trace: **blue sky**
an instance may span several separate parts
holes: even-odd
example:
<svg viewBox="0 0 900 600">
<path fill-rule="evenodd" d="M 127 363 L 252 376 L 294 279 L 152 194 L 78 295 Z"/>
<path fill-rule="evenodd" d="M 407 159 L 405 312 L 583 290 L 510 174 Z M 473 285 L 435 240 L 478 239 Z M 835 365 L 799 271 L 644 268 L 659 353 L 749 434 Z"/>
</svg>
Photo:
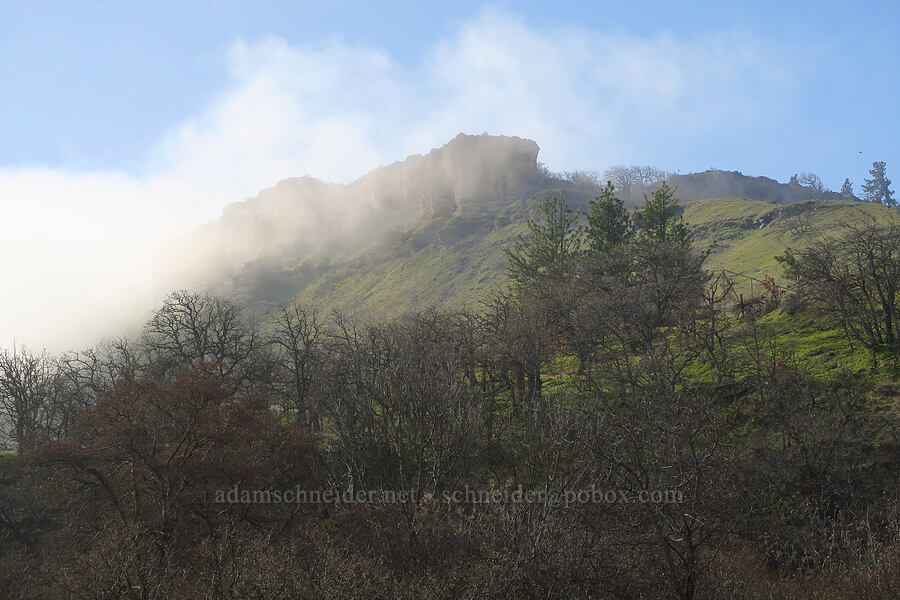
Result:
<svg viewBox="0 0 900 600">
<path fill-rule="evenodd" d="M 227 50 L 238 39 L 251 43 L 272 36 L 301 47 L 314 48 L 337 40 L 382 51 L 399 64 L 414 69 L 439 40 L 453 37 L 462 24 L 478 16 L 484 6 L 469 2 L 436 3 L 425 9 L 420 2 L 377 3 L 317 2 L 45 2 L 4 0 L 0 8 L 0 125 L 0 166 L 43 165 L 81 170 L 119 169 L 138 174 L 149 169 L 151 153 L 167 130 L 200 111 L 230 84 Z M 900 14 L 895 3 L 797 2 L 787 7 L 765 2 L 731 3 L 519 2 L 500 6 L 538 32 L 572 27 L 651 38 L 661 35 L 702 44 L 704 39 L 728 34 L 751 36 L 790 68 L 792 80 L 783 82 L 787 102 L 766 104 L 772 98 L 760 97 L 758 109 L 772 121 L 749 129 L 739 122 L 709 131 L 673 156 L 652 147 L 622 157 L 622 161 L 667 162 L 658 166 L 685 171 L 715 166 L 784 178 L 797 170 L 815 170 L 833 187 L 847 175 L 860 182 L 867 159 L 891 159 L 893 135 L 898 125 L 896 106 L 900 53 L 896 27 Z M 597 139 L 596 145 L 613 146 L 616 141 Z"/>
<path fill-rule="evenodd" d="M 541 147 L 540 159 L 556 170 L 603 169 L 614 164 L 646 164 L 683 173 L 714 167 L 786 180 L 795 172 L 814 171 L 833 189 L 851 177 L 857 192 L 873 160 L 886 160 L 889 176 L 899 173 L 897 97 L 900 85 L 899 9 L 893 2 L 744 2 L 590 2 L 442 3 L 252 2 L 135 2 L 0 0 L 0 253 L 17 259 L 0 263 L 0 279 L 18 281 L 23 293 L 0 298 L 0 342 L 14 336 L 37 339 L 101 305 L 106 315 L 147 298 L 153 247 L 220 214 L 222 208 L 286 177 L 308 174 L 332 181 L 349 181 L 376 167 L 442 145 L 458 132 L 518 135 L 535 139 Z"/>
</svg>

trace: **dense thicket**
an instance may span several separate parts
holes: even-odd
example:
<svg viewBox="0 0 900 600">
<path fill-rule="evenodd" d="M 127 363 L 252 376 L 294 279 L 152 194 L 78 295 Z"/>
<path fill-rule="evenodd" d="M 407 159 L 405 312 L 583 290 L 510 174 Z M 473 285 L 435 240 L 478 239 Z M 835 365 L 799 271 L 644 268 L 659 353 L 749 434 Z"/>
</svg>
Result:
<svg viewBox="0 0 900 600">
<path fill-rule="evenodd" d="M 186 292 L 172 293 L 136 340 L 111 342 L 95 349 L 55 357 L 18 348 L 0 353 L 0 409 L 13 452 L 0 457 L 0 590 L 9 598 L 804 598 L 895 598 L 900 592 L 898 414 L 864 382 L 841 373 L 817 378 L 800 366 L 759 321 L 737 318 L 726 303 L 730 283 L 703 270 L 705 254 L 693 247 L 671 189 L 661 185 L 633 220 L 607 186 L 582 220 L 558 199 L 546 200 L 530 232 L 509 250 L 511 288 L 486 300 L 480 312 L 424 311 L 376 324 L 296 305 L 280 307 L 258 324 L 227 300 Z M 350 503 L 274 502 L 271 493 L 298 489 L 346 492 L 407 492 L 409 496 Z M 872 326 L 844 323 L 849 328 L 881 327 L 881 343 L 896 339 L 895 314 L 877 313 Z M 818 272 L 811 253 L 788 261 L 795 277 Z M 466 489 L 509 495 L 475 503 L 452 494 Z M 853 235 L 871 236 L 860 229 L 844 240 L 833 260 L 854 258 Z M 809 285 L 811 299 L 834 297 L 832 289 Z M 840 302 L 859 302 L 851 285 Z M 259 493 L 254 502 L 240 500 L 241 491 Z M 525 501 L 520 490 L 546 494 Z"/>
</svg>

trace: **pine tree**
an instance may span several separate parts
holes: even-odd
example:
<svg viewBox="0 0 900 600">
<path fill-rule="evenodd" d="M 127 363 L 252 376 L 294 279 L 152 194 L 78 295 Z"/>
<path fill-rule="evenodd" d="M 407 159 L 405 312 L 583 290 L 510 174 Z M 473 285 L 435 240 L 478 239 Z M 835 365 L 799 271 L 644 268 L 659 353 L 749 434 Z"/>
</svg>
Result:
<svg viewBox="0 0 900 600">
<path fill-rule="evenodd" d="M 847 197 L 853 197 L 853 183 L 846 177 L 841 189 L 841 195 Z"/>
<path fill-rule="evenodd" d="M 679 213 L 678 200 L 675 196 L 675 190 L 663 182 L 659 188 L 648 197 L 645 193 L 645 206 L 637 215 L 641 228 L 642 235 L 656 241 L 677 243 L 690 246 L 691 238 Z"/>
<path fill-rule="evenodd" d="M 633 234 L 632 222 L 629 214 L 622 201 L 615 196 L 613 183 L 609 180 L 606 186 L 595 199 L 590 201 L 586 233 L 590 249 L 595 252 L 604 252 L 627 241 Z"/>
<path fill-rule="evenodd" d="M 873 167 L 869 172 L 872 177 L 871 179 L 866 178 L 863 187 L 864 197 L 867 201 L 880 203 L 891 206 L 896 206 L 897 202 L 893 197 L 894 191 L 890 189 L 891 180 L 886 177 L 885 169 L 886 163 L 882 161 L 877 161 L 873 163 Z"/>
<path fill-rule="evenodd" d="M 578 215 L 569 209 L 562 198 L 553 197 L 544 199 L 539 208 L 541 216 L 539 220 L 530 219 L 527 225 L 532 235 L 518 237 L 511 249 L 505 249 L 508 259 L 507 271 L 510 277 L 520 289 L 529 288 L 539 280 L 557 278 L 569 271 L 572 263 L 581 253 L 582 228 L 577 225 Z"/>
</svg>

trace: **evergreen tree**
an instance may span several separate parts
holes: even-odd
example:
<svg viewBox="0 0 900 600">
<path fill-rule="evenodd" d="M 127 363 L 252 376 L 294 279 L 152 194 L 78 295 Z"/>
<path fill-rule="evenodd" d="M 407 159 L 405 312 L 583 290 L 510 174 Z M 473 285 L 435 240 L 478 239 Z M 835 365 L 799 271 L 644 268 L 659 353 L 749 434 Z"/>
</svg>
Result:
<svg viewBox="0 0 900 600">
<path fill-rule="evenodd" d="M 642 235 L 651 240 L 676 243 L 687 246 L 691 244 L 691 238 L 679 212 L 678 200 L 675 196 L 675 190 L 663 182 L 660 187 L 649 196 L 644 195 L 645 203 L 644 207 L 637 215 Z"/>
<path fill-rule="evenodd" d="M 891 180 L 886 177 L 885 171 L 886 163 L 882 161 L 877 161 L 873 163 L 873 167 L 869 172 L 872 177 L 871 179 L 866 178 L 863 187 L 864 197 L 867 201 L 880 203 L 891 206 L 897 206 L 896 200 L 893 197 L 894 191 L 890 189 Z"/>
<path fill-rule="evenodd" d="M 841 189 L 841 195 L 847 197 L 853 197 L 853 183 L 846 177 Z"/>
<path fill-rule="evenodd" d="M 792 186 L 799 186 L 800 184 L 799 179 L 799 175 L 798 174 L 794 174 L 790 179 L 788 184 Z"/>
<path fill-rule="evenodd" d="M 530 287 L 540 280 L 557 278 L 568 272 L 573 262 L 581 253 L 581 242 L 582 230 L 577 223 L 578 216 L 567 206 L 562 198 L 553 197 L 544 199 L 539 208 L 541 216 L 539 220 L 529 220 L 528 225 L 531 235 L 526 237 L 520 235 L 511 249 L 505 249 L 508 259 L 507 271 L 510 277 L 520 289 Z"/>
<path fill-rule="evenodd" d="M 594 252 L 604 252 L 625 242 L 632 237 L 633 233 L 631 218 L 622 201 L 615 196 L 613 183 L 609 180 L 596 199 L 590 201 L 590 206 L 588 215 L 587 236 L 589 247 Z"/>
</svg>

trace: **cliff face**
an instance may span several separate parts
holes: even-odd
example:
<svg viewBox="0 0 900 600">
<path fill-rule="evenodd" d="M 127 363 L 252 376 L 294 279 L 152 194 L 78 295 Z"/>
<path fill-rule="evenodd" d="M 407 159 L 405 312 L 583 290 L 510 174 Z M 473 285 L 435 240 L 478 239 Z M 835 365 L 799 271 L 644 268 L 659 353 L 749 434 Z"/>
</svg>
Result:
<svg viewBox="0 0 900 600">
<path fill-rule="evenodd" d="M 442 148 L 433 150 L 424 156 L 414 155 L 405 160 L 374 171 L 350 185 L 353 193 L 370 197 L 375 207 L 417 215 L 453 215 L 494 212 L 516 199 L 529 196 L 539 188 L 543 180 L 537 167 L 538 145 L 533 141 L 515 137 L 481 135 L 471 136 L 460 134 Z"/>
<path fill-rule="evenodd" d="M 291 178 L 262 191 L 256 197 L 227 206 L 220 218 L 196 230 L 155 261 L 156 287 L 162 290 L 178 287 L 206 287 L 233 274 L 252 261 L 276 254 L 297 256 L 329 247 L 363 244 L 388 231 L 404 231 L 422 218 L 496 212 L 516 199 L 529 197 L 544 188 L 547 180 L 537 167 L 538 145 L 533 141 L 515 137 L 460 134 L 443 147 L 377 169 L 349 184 L 331 184 L 309 177 Z"/>
</svg>

